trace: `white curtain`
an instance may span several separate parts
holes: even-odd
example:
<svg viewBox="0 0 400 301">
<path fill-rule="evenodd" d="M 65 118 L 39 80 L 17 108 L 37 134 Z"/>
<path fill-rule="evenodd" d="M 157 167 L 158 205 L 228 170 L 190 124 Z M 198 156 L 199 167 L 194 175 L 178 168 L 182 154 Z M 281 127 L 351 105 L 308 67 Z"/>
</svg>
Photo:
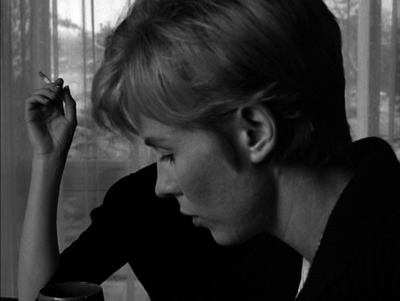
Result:
<svg viewBox="0 0 400 301">
<path fill-rule="evenodd" d="M 400 44 L 400 0 L 324 0 L 336 16 L 342 29 L 344 64 L 346 72 L 346 90 L 347 112 L 354 140 L 369 136 L 379 136 L 387 140 L 394 148 L 399 159 L 400 157 Z"/>
<path fill-rule="evenodd" d="M 58 216 L 59 245 L 61 250 L 70 244 L 90 223 L 89 213 L 95 207 L 100 205 L 108 188 L 120 178 L 148 164 L 148 150 L 142 144 L 132 144 L 122 138 L 100 130 L 94 123 L 90 115 L 90 91 L 93 75 L 101 60 L 104 47 L 105 38 L 116 23 L 126 12 L 130 3 L 126 0 L 1 0 L 1 19 L 2 41 L 1 72 L 1 229 L 1 296 L 17 296 L 16 285 L 17 258 L 20 235 L 30 178 L 30 170 L 31 152 L 24 124 L 24 99 L 43 84 L 37 74 L 41 70 L 53 80 L 62 77 L 69 86 L 72 94 L 77 101 L 78 113 L 78 126 L 70 152 L 62 184 Z M 146 300 L 146 295 L 129 268 L 125 266 L 102 284 L 106 300 Z"/>
<path fill-rule="evenodd" d="M 59 212 L 59 242 L 62 249 L 77 237 L 90 224 L 89 212 L 101 203 L 107 190 L 117 179 L 149 163 L 148 150 L 140 144 L 131 144 L 121 138 L 99 130 L 90 118 L 90 89 L 93 75 L 100 61 L 104 47 L 104 38 L 130 3 L 126 0 L 1 0 L 1 246 L 1 296 L 17 296 L 16 276 L 18 248 L 30 177 L 30 166 L 31 154 L 24 123 L 24 99 L 34 90 L 42 85 L 36 73 L 40 70 L 53 79 L 60 77 L 65 79 L 78 103 L 79 126 L 70 153 L 61 190 Z M 347 112 L 355 140 L 368 136 L 379 136 L 390 142 L 400 159 L 400 68 L 399 43 L 400 5 L 398 0 L 325 0 L 338 19 L 343 33 L 343 50 L 347 81 Z M 107 301 L 120 300 L 146 300 L 146 295 L 128 268 L 124 267 L 103 284 Z"/>
</svg>

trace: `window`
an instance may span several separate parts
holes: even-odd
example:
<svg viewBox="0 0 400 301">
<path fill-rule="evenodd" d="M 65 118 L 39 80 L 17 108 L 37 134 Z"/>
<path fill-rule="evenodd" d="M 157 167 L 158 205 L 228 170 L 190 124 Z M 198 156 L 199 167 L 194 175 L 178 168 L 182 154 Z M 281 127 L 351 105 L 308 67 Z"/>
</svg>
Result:
<svg viewBox="0 0 400 301">
<path fill-rule="evenodd" d="M 31 153 L 24 122 L 24 99 L 43 84 L 37 74 L 41 70 L 52 79 L 62 77 L 71 89 L 71 93 L 77 101 L 78 115 L 78 123 L 63 179 L 59 205 L 58 220 L 59 244 L 61 250 L 70 244 L 90 223 L 89 213 L 95 207 L 100 205 L 108 188 L 120 178 L 148 164 L 148 150 L 140 144 L 131 144 L 123 138 L 101 130 L 95 126 L 90 114 L 90 92 L 93 75 L 101 60 L 104 48 L 105 38 L 123 14 L 128 10 L 129 1 L 125 0 L 100 1 L 64 0 L 7 0 L 1 2 L 2 33 L 1 122 L 1 204 L 2 208 L 1 225 L 2 232 L 1 251 L 1 296 L 17 296 L 16 274 L 18 249 L 30 178 Z M 130 269 L 125 266 L 102 284 L 106 300 L 146 300 L 145 295 Z"/>
<path fill-rule="evenodd" d="M 400 63 L 399 53 L 400 39 L 399 30 L 400 6 L 398 0 L 324 0 L 336 16 L 341 27 L 342 31 L 344 65 L 346 72 L 346 91 L 347 113 L 354 140 L 369 136 L 379 136 L 387 140 L 395 150 L 398 158 L 400 158 Z"/>
<path fill-rule="evenodd" d="M 31 153 L 24 122 L 24 100 L 34 90 L 42 85 L 36 73 L 41 70 L 53 79 L 63 77 L 77 100 L 79 124 L 69 156 L 61 191 L 59 211 L 59 233 L 61 250 L 90 224 L 89 212 L 101 203 L 105 193 L 113 182 L 149 163 L 149 155 L 143 145 L 127 143 L 124 139 L 98 129 L 90 118 L 90 91 L 93 75 L 100 62 L 104 46 L 104 39 L 121 15 L 126 11 L 130 0 L 1 0 L 1 232 L 1 296 L 17 296 L 16 270 L 20 235 L 29 185 Z M 347 84 L 346 92 L 348 117 L 355 140 L 368 136 L 379 136 L 385 139 L 392 145 L 400 160 L 400 29 L 400 5 L 397 0 L 325 0 L 338 19 L 343 35 L 343 50 Z M 146 300 L 145 294 L 129 269 L 123 268 L 105 283 L 106 300 Z"/>
</svg>

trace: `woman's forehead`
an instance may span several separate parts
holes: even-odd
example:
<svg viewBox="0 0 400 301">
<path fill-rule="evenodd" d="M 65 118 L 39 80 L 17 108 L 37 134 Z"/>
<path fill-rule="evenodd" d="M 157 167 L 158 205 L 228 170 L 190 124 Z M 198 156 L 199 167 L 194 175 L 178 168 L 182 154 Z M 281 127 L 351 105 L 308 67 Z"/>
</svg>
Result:
<svg viewBox="0 0 400 301">
<path fill-rule="evenodd" d="M 182 132 L 182 130 L 175 126 L 168 125 L 146 116 L 140 113 L 139 118 L 140 124 L 139 129 L 139 133 L 140 137 L 144 140 L 145 144 L 151 146 L 155 146 L 159 144 L 164 143 L 173 138 L 178 134 Z"/>
</svg>

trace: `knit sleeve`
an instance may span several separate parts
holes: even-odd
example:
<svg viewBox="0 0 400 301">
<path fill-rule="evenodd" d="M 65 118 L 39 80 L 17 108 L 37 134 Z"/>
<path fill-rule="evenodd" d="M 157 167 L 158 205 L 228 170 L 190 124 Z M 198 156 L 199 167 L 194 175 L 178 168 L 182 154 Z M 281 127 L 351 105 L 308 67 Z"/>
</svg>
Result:
<svg viewBox="0 0 400 301">
<path fill-rule="evenodd" d="M 58 269 L 51 282 L 57 282 L 73 280 L 101 283 L 128 261 L 129 257 L 135 256 L 132 252 L 132 242 L 137 241 L 142 232 L 134 230 L 143 227 L 145 212 L 149 212 L 152 202 L 156 197 L 154 193 L 154 188 L 156 177 L 156 171 L 154 166 L 150 166 L 138 172 L 121 179 L 110 188 L 106 195 L 102 205 L 91 212 L 91 224 L 73 243 L 62 252 Z"/>
</svg>

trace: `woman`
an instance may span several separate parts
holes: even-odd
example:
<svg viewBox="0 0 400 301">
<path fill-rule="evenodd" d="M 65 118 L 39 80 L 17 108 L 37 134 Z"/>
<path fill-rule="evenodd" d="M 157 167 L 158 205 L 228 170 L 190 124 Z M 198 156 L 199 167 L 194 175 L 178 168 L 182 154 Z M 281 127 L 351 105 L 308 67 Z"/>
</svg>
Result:
<svg viewBox="0 0 400 301">
<path fill-rule="evenodd" d="M 297 300 L 394 300 L 399 270 L 399 192 L 400 167 L 391 149 L 382 140 L 372 139 L 352 143 L 346 119 L 344 101 L 344 80 L 341 51 L 340 30 L 333 16 L 321 0 L 285 0 L 279 1 L 257 0 L 150 0 L 135 2 L 128 16 L 116 29 L 109 41 L 103 65 L 95 76 L 93 90 L 94 118 L 107 128 L 115 128 L 128 136 L 139 135 L 157 154 L 157 170 L 156 193 L 159 197 L 176 199 L 181 213 L 190 218 L 195 226 L 208 229 L 217 244 L 227 246 L 248 243 L 261 235 L 272 235 L 303 257 L 311 266 L 307 280 L 297 296 Z M 258 287 L 274 278 L 257 274 Z M 288 285 L 292 300 L 297 293 Z M 279 266 L 284 267 L 283 261 L 270 271 L 279 271 Z M 277 282 L 286 285 L 284 278 Z"/>
<path fill-rule="evenodd" d="M 58 191 L 68 151 L 76 124 L 75 104 L 68 87 L 63 88 L 63 80 L 59 79 L 36 91 L 26 100 L 26 118 L 29 135 L 33 148 L 32 177 L 21 242 L 19 265 L 19 300 L 35 300 L 40 289 L 48 283 L 71 281 L 86 281 L 100 284 L 126 263 L 130 265 L 152 300 L 244 300 L 249 298 L 262 301 L 266 296 L 272 300 L 292 300 L 297 290 L 300 274 L 301 260 L 298 254 L 269 235 L 260 235 L 248 242 L 237 247 L 225 248 L 215 243 L 207 230 L 194 227 L 190 218 L 181 214 L 175 201 L 161 201 L 154 192 L 157 174 L 155 163 L 122 179 L 110 188 L 105 197 L 103 204 L 91 213 L 92 223 L 72 245 L 59 254 L 56 221 Z M 65 102 L 65 110 L 62 105 L 62 98 Z"/>
<path fill-rule="evenodd" d="M 138 1 L 128 16 L 118 27 L 109 41 L 103 65 L 95 77 L 93 90 L 94 116 L 105 127 L 118 129 L 127 134 L 137 134 L 153 149 L 158 158 L 156 192 L 158 196 L 177 199 L 181 213 L 191 216 L 195 225 L 209 229 L 215 241 L 222 245 L 233 245 L 247 241 L 259 233 L 270 233 L 301 254 L 311 265 L 309 276 L 298 296 L 298 300 L 393 300 L 398 297 L 395 287 L 399 282 L 399 237 L 400 167 L 392 149 L 383 141 L 373 138 L 352 143 L 345 111 L 344 90 L 345 82 L 342 62 L 340 29 L 334 17 L 321 0 L 286 1 L 250 0 L 190 1 Z"/>
</svg>

